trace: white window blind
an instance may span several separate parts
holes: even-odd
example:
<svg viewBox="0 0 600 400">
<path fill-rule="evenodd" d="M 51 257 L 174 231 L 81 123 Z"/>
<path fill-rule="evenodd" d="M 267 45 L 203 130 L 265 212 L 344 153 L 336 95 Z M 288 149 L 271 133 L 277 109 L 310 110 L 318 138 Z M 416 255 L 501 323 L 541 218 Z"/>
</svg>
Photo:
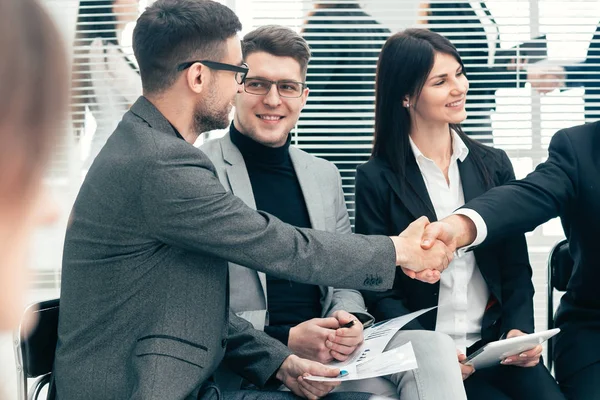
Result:
<svg viewBox="0 0 600 400">
<path fill-rule="evenodd" d="M 373 129 L 374 74 L 378 51 L 388 35 L 384 29 L 394 32 L 407 27 L 426 27 L 447 36 L 458 49 L 463 59 L 471 86 L 467 105 L 468 117 L 463 126 L 467 134 L 480 141 L 506 150 L 512 161 L 518 178 L 523 177 L 545 159 L 550 138 L 559 129 L 598 119 L 600 111 L 600 31 L 594 36 L 600 17 L 600 5 L 596 0 L 564 1 L 536 0 L 493 0 L 482 2 L 434 0 L 428 2 L 388 0 L 359 1 L 362 10 L 335 10 L 319 8 L 333 5 L 341 1 L 249 0 L 235 6 L 244 16 L 244 30 L 248 31 L 262 24 L 283 24 L 301 32 L 313 50 L 307 80 L 311 90 L 308 102 L 294 132 L 294 142 L 306 151 L 333 161 L 341 171 L 348 208 L 353 218 L 354 172 L 356 165 L 366 161 L 370 154 Z M 536 329 L 546 329 L 547 256 L 551 246 L 564 236 L 559 220 L 553 220 L 527 235 L 531 261 L 534 271 Z M 520 59 L 513 61 L 502 53 L 523 42 L 534 41 L 542 42 L 541 35 L 546 35 L 547 57 L 532 58 L 529 67 L 556 73 L 566 72 L 560 82 L 560 88 L 542 96 L 532 89 Z M 557 85 L 559 81 L 550 76 L 549 84 Z"/>
<path fill-rule="evenodd" d="M 245 33 L 260 25 L 276 23 L 286 25 L 302 33 L 314 51 L 307 78 L 311 91 L 307 105 L 293 134 L 294 143 L 309 152 L 333 161 L 341 171 L 348 208 L 353 218 L 354 203 L 352 195 L 356 165 L 365 162 L 370 154 L 373 129 L 373 110 L 375 67 L 379 50 L 390 33 L 411 26 L 424 26 L 445 34 L 457 47 L 463 56 L 471 86 L 465 132 L 483 142 L 506 150 L 512 160 L 518 177 L 523 177 L 546 157 L 549 140 L 558 129 L 597 119 L 595 107 L 600 107 L 600 35 L 594 36 L 600 15 L 600 3 L 594 0 L 517 0 L 489 0 L 483 8 L 479 2 L 433 0 L 425 4 L 411 0 L 367 0 L 359 2 L 363 10 L 344 10 L 345 14 L 328 14 L 315 6 L 339 3 L 339 0 L 224 0 L 241 18 Z M 36 271 L 32 298 L 53 297 L 59 290 L 62 241 L 70 207 L 80 185 L 82 174 L 98 125 L 116 125 L 136 94 L 130 87 L 131 78 L 97 79 L 82 74 L 77 77 L 73 121 L 65 129 L 65 140 L 59 146 L 49 173 L 48 181 L 63 209 L 64 220 L 54 228 L 41 231 L 35 240 L 31 263 Z M 113 52 L 104 56 L 104 48 L 96 58 L 86 57 L 95 38 L 89 36 L 73 45 L 76 33 L 92 30 L 89 22 L 77 22 L 78 12 L 92 14 L 95 6 L 92 0 L 44 0 L 63 32 L 74 62 L 81 62 L 84 67 L 103 67 L 107 73 L 117 75 L 123 70 L 136 74 L 130 46 L 133 22 L 118 31 L 107 26 L 103 34 L 111 34 L 116 43 L 110 47 Z M 568 72 L 561 82 L 562 88 L 542 96 L 532 90 L 524 74 L 505 69 L 509 60 L 499 58 L 501 51 L 546 34 L 548 59 L 536 63 L 536 67 Z M 556 219 L 527 235 L 536 289 L 535 310 L 537 329 L 545 329 L 546 258 L 550 247 L 564 235 Z M 119 96 L 96 96 L 96 89 L 105 90 L 117 84 Z M 98 113 L 97 109 L 109 109 L 115 111 L 107 114 Z"/>
</svg>

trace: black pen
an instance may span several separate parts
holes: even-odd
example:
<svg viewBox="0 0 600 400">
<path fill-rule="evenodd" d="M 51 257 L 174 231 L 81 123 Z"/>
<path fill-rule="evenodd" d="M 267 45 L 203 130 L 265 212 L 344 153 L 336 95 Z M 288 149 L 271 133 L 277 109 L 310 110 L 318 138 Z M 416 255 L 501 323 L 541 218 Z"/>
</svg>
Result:
<svg viewBox="0 0 600 400">
<path fill-rule="evenodd" d="M 354 324 L 356 320 L 351 320 L 351 321 L 339 327 L 342 328 L 351 328 Z"/>
</svg>

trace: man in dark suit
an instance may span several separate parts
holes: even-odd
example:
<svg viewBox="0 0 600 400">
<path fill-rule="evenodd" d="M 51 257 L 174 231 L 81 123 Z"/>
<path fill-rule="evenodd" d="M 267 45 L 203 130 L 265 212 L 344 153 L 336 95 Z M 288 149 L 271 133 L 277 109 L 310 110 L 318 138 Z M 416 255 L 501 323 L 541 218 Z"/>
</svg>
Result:
<svg viewBox="0 0 600 400">
<path fill-rule="evenodd" d="M 172 399 L 195 398 L 222 359 L 240 374 L 261 387 L 276 377 L 297 394 L 313 398 L 325 395 L 333 386 L 304 380 L 299 376 L 308 373 L 332 376 L 340 371 L 291 355 L 284 346 L 251 329 L 251 325 L 228 313 L 227 260 L 295 281 L 361 289 L 384 289 L 392 287 L 396 265 L 416 270 L 448 262 L 451 257 L 443 243 L 430 252 L 421 251 L 415 227 L 402 237 L 340 235 L 292 227 L 265 213 L 256 212 L 223 188 L 208 157 L 191 145 L 201 132 L 227 126 L 232 99 L 247 75 L 237 34 L 242 26 L 233 12 L 219 3 L 203 0 L 160 0 L 147 9 L 137 22 L 133 37 L 134 52 L 139 63 L 144 93 L 126 114 L 90 168 L 72 210 L 64 246 L 60 314 L 54 374 L 58 399 Z M 421 279 L 431 279 L 425 272 Z"/>
<path fill-rule="evenodd" d="M 598 64 L 600 63 L 600 25 L 598 25 L 588 48 L 586 59 L 578 64 L 562 66 L 543 66 L 530 69 L 527 77 L 533 87 L 538 91 L 542 93 L 546 93 L 560 87 L 573 88 L 581 87 L 585 88 L 584 100 L 585 122 L 593 122 L 600 119 L 600 68 Z"/>
<path fill-rule="evenodd" d="M 495 241 L 501 238 L 530 230 L 554 217 L 560 217 L 569 243 L 570 253 L 574 260 L 574 269 L 557 313 L 556 324 L 561 330 L 554 345 L 555 371 L 562 390 L 571 399 L 600 399 L 600 345 L 600 297 L 597 292 L 600 279 L 600 267 L 597 254 L 600 220 L 600 121 L 559 131 L 554 136 L 550 144 L 548 160 L 540 165 L 525 178 L 491 190 L 485 194 L 467 203 L 464 207 L 478 213 L 471 219 L 459 213 L 427 227 L 423 240 L 424 247 L 433 239 L 441 239 L 452 248 L 480 244 L 473 240 L 480 235 L 486 243 Z"/>
</svg>

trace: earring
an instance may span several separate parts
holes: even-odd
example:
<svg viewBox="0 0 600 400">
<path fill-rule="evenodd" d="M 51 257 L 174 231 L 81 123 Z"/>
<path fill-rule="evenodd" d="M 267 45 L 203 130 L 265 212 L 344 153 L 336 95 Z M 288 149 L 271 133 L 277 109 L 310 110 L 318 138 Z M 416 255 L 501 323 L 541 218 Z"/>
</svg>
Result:
<svg viewBox="0 0 600 400">
<path fill-rule="evenodd" d="M 410 107 L 410 103 L 407 102 L 405 105 L 405 108 L 409 108 Z"/>
</svg>

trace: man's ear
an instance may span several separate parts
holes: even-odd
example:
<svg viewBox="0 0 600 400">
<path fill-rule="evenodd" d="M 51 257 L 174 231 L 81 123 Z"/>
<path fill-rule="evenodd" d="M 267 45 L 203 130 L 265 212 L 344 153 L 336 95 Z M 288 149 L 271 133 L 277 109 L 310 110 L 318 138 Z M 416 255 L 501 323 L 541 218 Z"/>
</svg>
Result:
<svg viewBox="0 0 600 400">
<path fill-rule="evenodd" d="M 209 68 L 200 63 L 194 63 L 191 67 L 187 69 L 185 76 L 188 87 L 195 93 L 201 93 L 206 85 L 208 80 Z"/>
<path fill-rule="evenodd" d="M 306 105 L 307 99 L 309 95 L 310 89 L 307 87 L 306 87 L 303 92 L 302 97 L 302 109 Z"/>
</svg>

